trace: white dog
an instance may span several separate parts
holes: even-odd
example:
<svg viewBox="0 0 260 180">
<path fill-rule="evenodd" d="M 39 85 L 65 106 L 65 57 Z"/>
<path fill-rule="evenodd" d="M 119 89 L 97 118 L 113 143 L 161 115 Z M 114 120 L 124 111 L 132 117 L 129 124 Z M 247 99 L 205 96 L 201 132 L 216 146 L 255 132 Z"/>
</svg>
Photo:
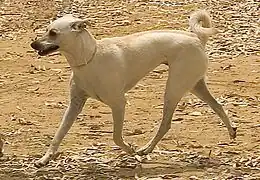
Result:
<svg viewBox="0 0 260 180">
<path fill-rule="evenodd" d="M 106 104 L 112 109 L 113 123 L 113 137 L 115 144 L 121 147 L 125 152 L 134 153 L 134 150 L 123 140 L 122 133 L 126 102 L 125 93 L 134 86 L 139 80 L 156 67 L 163 63 L 169 66 L 168 78 L 164 98 L 163 118 L 157 133 L 144 147 L 137 151 L 139 155 L 150 153 L 170 128 L 173 113 L 178 103 L 185 93 L 190 91 L 209 105 L 223 121 L 227 128 L 231 139 L 236 138 L 236 128 L 232 126 L 222 107 L 211 95 L 205 83 L 204 78 L 208 65 L 208 58 L 204 51 L 205 44 L 209 36 L 217 33 L 216 29 L 211 27 L 211 20 L 206 11 L 199 11 L 192 14 L 190 21 L 190 32 L 170 30 L 154 31 L 150 31 L 138 33 L 121 37 L 107 38 L 100 40 L 96 40 L 85 27 L 88 21 L 73 17 L 72 15 L 66 15 L 51 23 L 43 37 L 35 41 L 30 45 L 37 51 L 39 55 L 46 55 L 59 50 L 66 58 L 72 70 L 70 96 L 70 103 L 63 117 L 62 121 L 46 154 L 39 160 L 35 163 L 38 168 L 48 163 L 57 150 L 62 140 L 67 133 L 89 97 L 94 98 Z"/>
</svg>

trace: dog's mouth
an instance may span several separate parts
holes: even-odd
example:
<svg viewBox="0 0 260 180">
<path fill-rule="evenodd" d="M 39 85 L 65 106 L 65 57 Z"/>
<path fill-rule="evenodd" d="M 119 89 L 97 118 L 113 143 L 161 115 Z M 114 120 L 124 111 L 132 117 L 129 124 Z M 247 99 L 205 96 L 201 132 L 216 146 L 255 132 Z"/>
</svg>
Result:
<svg viewBox="0 0 260 180">
<path fill-rule="evenodd" d="M 44 56 L 54 52 L 58 50 L 59 48 L 59 46 L 45 40 L 44 41 L 42 40 L 35 40 L 35 41 L 31 43 L 31 47 L 37 51 L 39 55 Z"/>
<path fill-rule="evenodd" d="M 42 56 L 44 56 L 54 52 L 58 50 L 59 48 L 59 46 L 55 45 L 53 45 L 49 47 L 42 50 L 38 50 L 38 54 Z"/>
</svg>

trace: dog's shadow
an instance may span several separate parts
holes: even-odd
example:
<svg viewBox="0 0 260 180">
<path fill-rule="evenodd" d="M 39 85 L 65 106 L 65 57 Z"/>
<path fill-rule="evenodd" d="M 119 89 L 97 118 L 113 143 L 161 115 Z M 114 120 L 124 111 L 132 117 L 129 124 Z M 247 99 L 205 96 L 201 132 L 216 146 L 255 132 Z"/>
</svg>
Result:
<svg viewBox="0 0 260 180">
<path fill-rule="evenodd" d="M 103 161 L 101 156 L 97 157 L 80 155 L 74 156 L 61 156 L 55 160 L 50 162 L 47 166 L 37 169 L 39 168 L 34 167 L 33 162 L 37 157 L 12 157 L 6 156 L 0 159 L 0 167 L 3 174 L 0 173 L 0 178 L 7 179 L 7 177 L 13 177 L 10 179 L 18 179 L 22 177 L 25 179 L 37 179 L 41 178 L 54 179 L 61 179 L 65 180 L 70 179 L 84 180 L 87 179 L 89 180 L 96 179 L 100 180 L 105 179 L 138 179 L 157 178 L 165 179 L 182 178 L 183 173 L 194 174 L 193 172 L 201 172 L 208 168 L 214 168 L 223 165 L 221 161 L 215 158 L 206 157 L 197 155 L 183 155 L 182 153 L 181 157 L 174 155 L 168 156 L 162 155 L 150 160 L 145 159 L 141 161 L 132 156 L 113 157 L 108 161 Z"/>
<path fill-rule="evenodd" d="M 194 157 L 190 159 L 186 159 L 178 160 L 177 162 L 165 160 L 153 160 L 142 162 L 125 162 L 112 165 L 108 168 L 100 168 L 100 166 L 96 164 L 96 165 L 92 164 L 92 170 L 85 171 L 86 169 L 82 171 L 82 174 L 88 174 L 89 177 L 92 176 L 92 179 L 106 179 L 110 178 L 123 179 L 134 179 L 159 178 L 168 179 L 177 178 L 181 178 L 183 173 L 193 174 L 191 172 L 201 172 L 208 168 L 218 167 L 222 163 L 216 159 L 205 157 Z"/>
<path fill-rule="evenodd" d="M 172 178 L 179 177 L 179 174 L 185 171 L 190 171 L 192 170 L 188 167 L 181 166 L 180 164 L 176 163 L 172 163 L 152 162 L 148 162 L 150 163 L 146 163 L 140 164 L 140 166 L 134 169 L 126 168 L 122 168 L 118 169 L 118 175 L 119 177 L 124 179 L 125 178 L 133 178 L 137 179 L 137 177 L 142 178 L 147 178 L 166 177 L 164 176 L 169 177 L 169 176 Z"/>
</svg>

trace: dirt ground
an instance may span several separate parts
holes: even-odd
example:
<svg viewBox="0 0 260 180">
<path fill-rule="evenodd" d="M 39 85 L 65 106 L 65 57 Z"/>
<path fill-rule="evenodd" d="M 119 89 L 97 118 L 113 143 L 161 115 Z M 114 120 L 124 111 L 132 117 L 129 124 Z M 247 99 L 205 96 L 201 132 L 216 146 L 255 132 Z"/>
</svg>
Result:
<svg viewBox="0 0 260 180">
<path fill-rule="evenodd" d="M 0 180 L 11 179 L 139 179 L 260 179 L 260 67 L 259 49 L 253 52 L 246 49 L 242 53 L 232 56 L 229 49 L 211 54 L 211 49 L 221 46 L 221 41 L 215 40 L 219 35 L 211 39 L 207 49 L 210 59 L 207 82 L 212 93 L 225 108 L 230 118 L 238 128 L 236 142 L 230 142 L 227 130 L 221 122 L 218 116 L 204 103 L 189 93 L 182 99 L 174 115 L 171 129 L 158 145 L 154 152 L 146 157 L 136 158 L 125 154 L 114 145 L 112 138 L 112 119 L 110 109 L 105 105 L 92 99 L 88 101 L 84 109 L 61 145 L 57 158 L 46 167 L 38 169 L 33 166 L 33 162 L 45 152 L 57 128 L 68 103 L 68 82 L 71 71 L 64 57 L 57 53 L 46 57 L 39 57 L 30 47 L 31 42 L 50 20 L 69 12 L 89 17 L 93 25 L 90 29 L 97 39 L 114 36 L 123 35 L 150 29 L 187 29 L 187 15 L 194 10 L 207 6 L 206 2 L 194 3 L 176 1 L 180 4 L 169 1 L 159 4 L 164 1 L 90 1 L 85 4 L 81 2 L 33 0 L 18 1 L 10 0 L 2 1 L 0 12 L 0 130 L 1 138 L 4 142 L 4 155 L 0 159 Z M 136 87 L 127 93 L 128 100 L 124 128 L 124 136 L 127 142 L 131 143 L 134 147 L 139 148 L 151 139 L 155 133 L 160 122 L 162 114 L 163 93 L 167 76 L 167 66 L 161 65 L 138 83 Z M 256 48 L 260 46 L 254 43 L 258 41 L 249 40 Z M 217 14 L 216 6 L 210 13 Z M 219 1 L 220 10 L 225 7 Z M 234 1 L 242 4 L 250 1 Z M 209 7 L 213 6 L 215 1 L 209 1 L 213 4 Z M 230 40 L 236 39 L 230 36 Z"/>
</svg>

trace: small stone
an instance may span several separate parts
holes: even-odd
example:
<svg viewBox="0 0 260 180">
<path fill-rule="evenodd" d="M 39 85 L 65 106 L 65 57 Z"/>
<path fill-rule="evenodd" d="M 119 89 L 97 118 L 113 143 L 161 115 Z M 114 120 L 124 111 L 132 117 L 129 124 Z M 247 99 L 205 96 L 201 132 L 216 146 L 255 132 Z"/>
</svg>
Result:
<svg viewBox="0 0 260 180">
<path fill-rule="evenodd" d="M 190 176 L 189 179 L 192 180 L 198 180 L 199 178 L 195 176 Z"/>
</svg>

